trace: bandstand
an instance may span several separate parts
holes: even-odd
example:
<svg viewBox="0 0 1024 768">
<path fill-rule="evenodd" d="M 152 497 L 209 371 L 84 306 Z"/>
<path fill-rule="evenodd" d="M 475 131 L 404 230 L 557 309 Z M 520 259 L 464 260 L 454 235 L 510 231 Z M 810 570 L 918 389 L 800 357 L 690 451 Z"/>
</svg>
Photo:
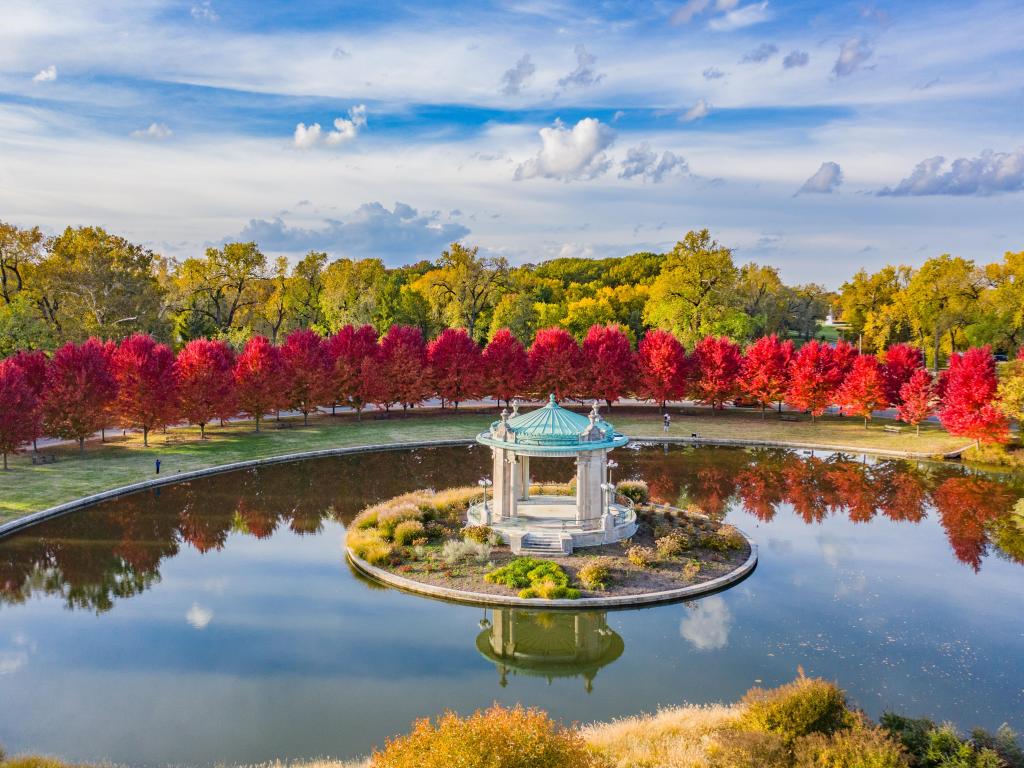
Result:
<svg viewBox="0 0 1024 768">
<path fill-rule="evenodd" d="M 612 449 L 623 446 L 629 441 L 601 416 L 596 403 L 587 417 L 559 407 L 552 394 L 546 406 L 520 414 L 516 405 L 512 414 L 503 409 L 501 418 L 477 436 L 477 442 L 491 447 L 493 455 L 493 497 L 471 506 L 468 513 L 470 524 L 486 524 L 497 531 L 515 552 L 555 556 L 572 553 L 575 548 L 613 543 L 631 537 L 636 532 L 636 516 L 630 501 L 616 494 L 608 479 L 608 454 Z M 575 496 L 531 495 L 530 459 L 574 457 L 577 465 Z"/>
</svg>

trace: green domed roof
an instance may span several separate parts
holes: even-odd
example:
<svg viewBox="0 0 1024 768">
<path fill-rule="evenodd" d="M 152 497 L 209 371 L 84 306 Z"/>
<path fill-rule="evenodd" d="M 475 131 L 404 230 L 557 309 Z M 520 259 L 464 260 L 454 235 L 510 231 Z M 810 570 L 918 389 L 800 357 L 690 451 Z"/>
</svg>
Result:
<svg viewBox="0 0 1024 768">
<path fill-rule="evenodd" d="M 478 442 L 497 447 L 508 448 L 510 443 L 514 445 L 517 452 L 532 454 L 573 453 L 583 451 L 608 449 L 625 445 L 627 438 L 615 431 L 613 426 L 601 417 L 596 406 L 588 417 L 558 406 L 552 394 L 546 406 L 521 414 L 517 412 L 510 417 L 505 411 L 501 420 L 493 422 L 489 430 L 477 436 Z"/>
</svg>

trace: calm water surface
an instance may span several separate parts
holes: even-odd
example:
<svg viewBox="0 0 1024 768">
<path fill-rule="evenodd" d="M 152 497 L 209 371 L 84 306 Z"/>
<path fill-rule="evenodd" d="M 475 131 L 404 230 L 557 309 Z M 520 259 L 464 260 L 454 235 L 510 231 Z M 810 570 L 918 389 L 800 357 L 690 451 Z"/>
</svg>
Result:
<svg viewBox="0 0 1024 768">
<path fill-rule="evenodd" d="M 733 700 L 754 684 L 774 685 L 792 679 L 797 669 L 839 680 L 858 704 L 876 716 L 886 709 L 993 728 L 1004 722 L 1024 731 L 1024 522 L 1008 513 L 1024 487 L 1004 477 L 971 473 L 956 467 L 781 451 L 637 446 L 617 451 L 618 477 L 643 477 L 658 500 L 723 512 L 761 544 L 760 564 L 751 577 L 728 591 L 688 603 L 606 613 L 487 610 L 441 603 L 378 587 L 354 574 L 341 555 L 345 523 L 365 504 L 411 489 L 476 482 L 487 470 L 489 453 L 478 448 L 439 449 L 326 459 L 249 470 L 128 497 L 43 524 L 0 543 L 0 740 L 10 751 L 37 750 L 76 759 L 159 765 L 361 755 L 417 718 L 449 707 L 464 712 L 498 701 L 542 706 L 566 721 L 604 719 L 682 702 Z M 534 462 L 537 479 L 567 479 L 573 468 L 558 461 Z"/>
</svg>

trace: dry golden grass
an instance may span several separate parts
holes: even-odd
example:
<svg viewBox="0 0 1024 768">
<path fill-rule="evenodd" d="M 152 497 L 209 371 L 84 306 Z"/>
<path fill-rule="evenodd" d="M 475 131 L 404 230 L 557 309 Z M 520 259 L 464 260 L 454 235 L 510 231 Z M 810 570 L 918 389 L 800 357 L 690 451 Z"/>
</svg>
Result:
<svg viewBox="0 0 1024 768">
<path fill-rule="evenodd" d="M 634 716 L 606 723 L 591 724 L 580 729 L 584 738 L 592 748 L 606 757 L 614 768 L 705 768 L 708 764 L 707 746 L 714 744 L 714 735 L 736 723 L 740 715 L 740 709 L 735 706 L 716 705 L 702 706 L 689 705 L 662 710 L 655 714 Z"/>
</svg>

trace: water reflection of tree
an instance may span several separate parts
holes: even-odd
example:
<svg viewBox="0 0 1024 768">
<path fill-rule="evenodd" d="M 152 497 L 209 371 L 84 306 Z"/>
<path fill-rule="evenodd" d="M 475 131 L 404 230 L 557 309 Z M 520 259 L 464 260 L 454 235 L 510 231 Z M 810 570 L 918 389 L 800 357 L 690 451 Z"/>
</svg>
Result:
<svg viewBox="0 0 1024 768">
<path fill-rule="evenodd" d="M 268 538 L 285 530 L 298 534 L 317 534 L 328 520 L 346 521 L 368 503 L 416 488 L 430 487 L 443 477 L 445 486 L 473 482 L 487 469 L 487 452 L 449 449 L 413 452 L 388 452 L 259 468 L 133 495 L 37 525 L 0 543 L 0 603 L 21 603 L 33 595 L 55 595 L 71 608 L 108 611 L 116 601 L 144 591 L 160 580 L 160 564 L 186 546 L 202 554 L 224 549 L 231 534 Z M 838 455 L 823 459 L 784 450 L 688 449 L 623 451 L 618 476 L 646 478 L 655 501 L 697 505 L 712 513 L 724 512 L 733 503 L 761 521 L 770 522 L 786 504 L 803 521 L 813 525 L 840 513 L 859 523 L 871 520 L 879 512 L 893 522 L 917 523 L 933 509 L 957 560 L 977 570 L 990 550 L 1024 565 L 1024 518 L 1010 514 L 1015 501 L 1024 494 L 1020 479 L 977 473 L 952 465 L 894 460 L 865 461 Z M 537 479 L 561 478 L 572 468 L 553 461 Z"/>
</svg>

